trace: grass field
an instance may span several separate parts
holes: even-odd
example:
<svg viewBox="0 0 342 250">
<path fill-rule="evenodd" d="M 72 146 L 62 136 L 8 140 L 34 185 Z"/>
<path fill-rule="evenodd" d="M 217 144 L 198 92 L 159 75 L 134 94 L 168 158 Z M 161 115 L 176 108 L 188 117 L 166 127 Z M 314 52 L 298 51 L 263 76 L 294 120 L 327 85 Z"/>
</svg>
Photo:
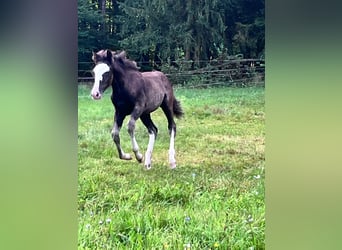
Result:
<svg viewBox="0 0 342 250">
<path fill-rule="evenodd" d="M 202 89 L 193 89 L 175 88 L 175 95 L 181 102 L 185 115 L 183 119 L 177 120 L 176 155 L 177 169 L 169 170 L 168 157 L 169 138 L 166 118 L 160 109 L 151 115 L 159 130 L 153 153 L 152 169 L 147 171 L 136 160 L 126 161 L 119 160 L 110 133 L 113 123 L 113 107 L 111 103 L 109 90 L 101 101 L 93 101 L 89 96 L 90 89 L 80 85 L 78 103 L 78 135 L 79 169 L 78 204 L 79 227 L 78 236 L 78 249 L 241 249 L 265 249 L 265 214 L 264 191 L 265 161 L 265 125 L 264 88 L 259 87 L 243 88 L 229 88 L 225 87 Z M 140 120 L 136 125 L 136 137 L 142 153 L 146 150 L 149 135 Z M 124 151 L 131 153 L 131 145 L 126 126 L 128 119 L 127 117 L 120 135 Z"/>
</svg>

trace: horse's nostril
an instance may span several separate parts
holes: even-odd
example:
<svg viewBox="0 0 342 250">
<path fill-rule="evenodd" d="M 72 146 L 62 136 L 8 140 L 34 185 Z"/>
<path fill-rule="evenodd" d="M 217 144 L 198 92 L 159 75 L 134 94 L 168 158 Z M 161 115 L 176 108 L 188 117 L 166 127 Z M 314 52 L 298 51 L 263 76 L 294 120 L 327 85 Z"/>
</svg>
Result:
<svg viewBox="0 0 342 250">
<path fill-rule="evenodd" d="M 92 92 L 91 91 L 91 96 L 92 98 L 97 100 L 101 98 L 101 93 L 97 91 L 95 92 L 96 91 Z"/>
</svg>

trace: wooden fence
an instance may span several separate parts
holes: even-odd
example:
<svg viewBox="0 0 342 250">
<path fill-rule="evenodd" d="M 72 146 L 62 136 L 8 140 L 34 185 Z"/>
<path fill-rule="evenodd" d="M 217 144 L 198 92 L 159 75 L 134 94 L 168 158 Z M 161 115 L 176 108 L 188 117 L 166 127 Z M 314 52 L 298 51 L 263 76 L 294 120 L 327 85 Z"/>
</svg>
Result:
<svg viewBox="0 0 342 250">
<path fill-rule="evenodd" d="M 173 84 L 190 87 L 205 87 L 217 85 L 224 85 L 240 87 L 260 85 L 260 86 L 264 86 L 265 76 L 265 61 L 262 59 L 236 59 L 232 60 L 215 60 L 209 61 L 206 67 L 196 69 L 192 70 L 185 66 L 187 62 L 183 62 L 183 66 L 177 67 L 172 66 L 166 67 L 161 67 L 161 69 L 169 78 Z M 78 80 L 79 84 L 91 84 L 93 80 L 89 70 L 85 71 L 79 71 L 79 75 Z M 82 64 L 89 64 L 89 69 L 91 69 L 94 64 L 90 62 Z"/>
</svg>

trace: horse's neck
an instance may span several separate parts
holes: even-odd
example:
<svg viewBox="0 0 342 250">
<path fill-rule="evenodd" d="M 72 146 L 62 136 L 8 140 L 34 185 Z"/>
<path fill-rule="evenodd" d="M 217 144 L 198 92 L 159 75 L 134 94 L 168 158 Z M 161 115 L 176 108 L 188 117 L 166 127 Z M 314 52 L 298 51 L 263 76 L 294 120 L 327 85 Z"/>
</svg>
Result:
<svg viewBox="0 0 342 250">
<path fill-rule="evenodd" d="M 126 81 L 125 76 L 118 72 L 114 72 L 114 77 L 112 83 L 112 91 L 118 93 L 118 92 L 120 93 L 125 92 L 129 92 L 129 89 L 127 85 L 127 79 Z"/>
</svg>

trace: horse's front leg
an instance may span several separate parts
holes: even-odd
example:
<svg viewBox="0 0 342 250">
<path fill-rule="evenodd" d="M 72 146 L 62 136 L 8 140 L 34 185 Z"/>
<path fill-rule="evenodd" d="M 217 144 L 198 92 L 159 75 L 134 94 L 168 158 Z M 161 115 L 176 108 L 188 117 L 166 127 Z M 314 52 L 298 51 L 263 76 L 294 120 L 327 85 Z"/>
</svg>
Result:
<svg viewBox="0 0 342 250">
<path fill-rule="evenodd" d="M 135 138 L 135 125 L 136 121 L 139 117 L 140 116 L 136 113 L 133 113 L 131 116 L 130 120 L 128 124 L 128 132 L 131 138 L 132 145 L 132 149 L 138 162 L 142 162 L 143 158 L 143 156 L 139 151 L 139 147 Z"/>
<path fill-rule="evenodd" d="M 112 135 L 113 140 L 115 143 L 118 153 L 120 159 L 127 160 L 131 160 L 132 158 L 130 154 L 124 152 L 121 147 L 120 142 L 120 135 L 119 137 L 120 130 L 122 126 L 123 121 L 125 117 L 126 116 L 122 116 L 116 113 L 115 112 L 114 119 L 114 123 L 113 128 L 111 133 Z"/>
</svg>

